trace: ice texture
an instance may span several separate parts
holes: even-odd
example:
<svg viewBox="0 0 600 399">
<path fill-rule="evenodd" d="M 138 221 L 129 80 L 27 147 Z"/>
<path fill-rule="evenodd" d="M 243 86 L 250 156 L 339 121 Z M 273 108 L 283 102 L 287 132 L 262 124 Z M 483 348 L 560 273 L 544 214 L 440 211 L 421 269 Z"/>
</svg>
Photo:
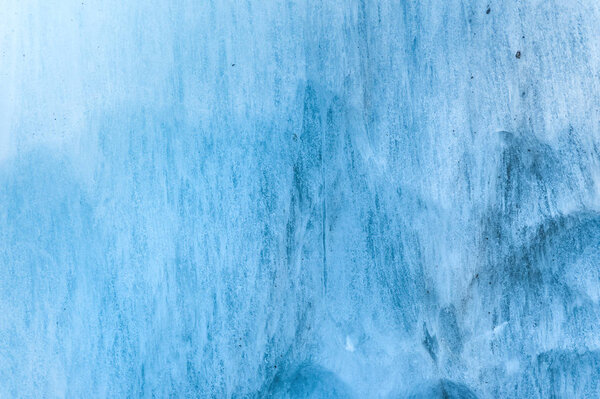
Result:
<svg viewBox="0 0 600 399">
<path fill-rule="evenodd" d="M 600 3 L 596 0 L 387 0 L 1 0 L 0 5 L 0 398 L 600 398 Z"/>
</svg>

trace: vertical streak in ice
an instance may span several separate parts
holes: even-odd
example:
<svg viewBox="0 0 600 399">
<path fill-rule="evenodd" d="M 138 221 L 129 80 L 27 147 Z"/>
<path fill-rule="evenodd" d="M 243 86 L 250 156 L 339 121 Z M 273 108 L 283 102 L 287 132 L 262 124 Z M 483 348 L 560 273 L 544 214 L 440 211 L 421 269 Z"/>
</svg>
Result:
<svg viewBox="0 0 600 399">
<path fill-rule="evenodd" d="M 328 193 L 326 186 L 325 164 L 325 139 L 326 129 L 321 128 L 321 155 L 320 153 L 321 161 L 321 191 L 322 213 L 322 240 L 323 262 L 323 296 L 326 296 L 327 292 L 327 257 L 326 234 L 327 221 L 326 220 L 327 216 L 326 201 Z"/>
</svg>

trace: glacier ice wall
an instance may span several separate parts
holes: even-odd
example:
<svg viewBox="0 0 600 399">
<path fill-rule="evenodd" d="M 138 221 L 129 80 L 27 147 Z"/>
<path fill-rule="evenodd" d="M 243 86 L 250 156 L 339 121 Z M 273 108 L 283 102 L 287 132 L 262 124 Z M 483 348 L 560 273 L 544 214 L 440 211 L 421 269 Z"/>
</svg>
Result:
<svg viewBox="0 0 600 399">
<path fill-rule="evenodd" d="M 329 0 L 325 1 L 133 0 L 2 0 L 0 10 L 0 398 L 443 398 L 590 398 L 600 396 L 600 5 L 597 1 Z"/>
</svg>

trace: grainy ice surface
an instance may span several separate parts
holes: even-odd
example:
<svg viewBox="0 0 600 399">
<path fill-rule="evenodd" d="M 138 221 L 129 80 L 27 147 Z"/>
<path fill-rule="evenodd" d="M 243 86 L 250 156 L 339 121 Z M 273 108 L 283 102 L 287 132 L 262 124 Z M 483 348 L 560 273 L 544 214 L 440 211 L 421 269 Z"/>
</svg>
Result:
<svg viewBox="0 0 600 399">
<path fill-rule="evenodd" d="M 600 394 L 600 3 L 596 0 L 461 1 L 455 0 L 278 0 L 1 0 L 0 5 L 0 398 L 598 398 Z"/>
</svg>

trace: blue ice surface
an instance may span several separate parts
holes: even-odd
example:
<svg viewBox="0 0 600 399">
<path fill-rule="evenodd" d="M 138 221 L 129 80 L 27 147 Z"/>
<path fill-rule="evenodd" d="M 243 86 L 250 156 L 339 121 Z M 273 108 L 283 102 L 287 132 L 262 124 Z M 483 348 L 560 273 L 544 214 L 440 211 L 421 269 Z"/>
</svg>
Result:
<svg viewBox="0 0 600 399">
<path fill-rule="evenodd" d="M 0 5 L 0 398 L 598 398 L 600 391 L 600 5 L 597 0 L 469 0 L 327 0 L 323 1 L 137 0 L 1 0 Z"/>
</svg>

